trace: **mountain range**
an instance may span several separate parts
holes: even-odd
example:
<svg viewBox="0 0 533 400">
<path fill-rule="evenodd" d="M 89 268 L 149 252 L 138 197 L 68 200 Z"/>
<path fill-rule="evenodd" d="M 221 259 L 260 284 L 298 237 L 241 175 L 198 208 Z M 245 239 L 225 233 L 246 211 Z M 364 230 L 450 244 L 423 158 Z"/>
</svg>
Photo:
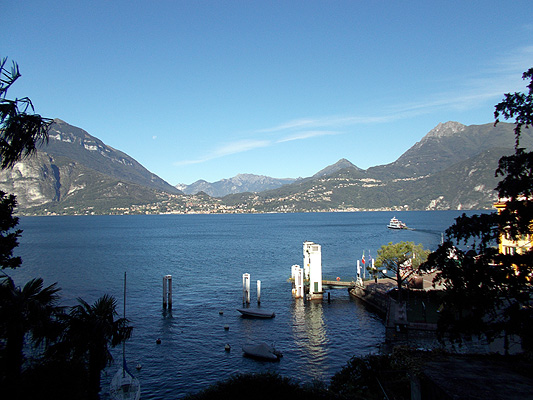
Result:
<svg viewBox="0 0 533 400">
<path fill-rule="evenodd" d="M 230 194 L 245 192 L 257 192 L 277 188 L 281 186 L 295 182 L 297 179 L 286 178 L 280 179 L 259 175 L 248 174 L 239 174 L 234 177 L 211 183 L 204 180 L 199 180 L 189 185 L 179 184 L 175 187 L 186 194 L 195 194 L 203 192 L 213 197 L 221 197 Z"/>
<path fill-rule="evenodd" d="M 20 213 L 31 215 L 66 214 L 180 213 L 193 212 L 295 212 L 314 211 L 467 209 L 490 208 L 496 198 L 495 188 L 499 179 L 494 176 L 499 158 L 514 151 L 514 125 L 505 123 L 466 126 L 457 122 L 440 123 L 393 163 L 373 167 L 363 170 L 344 158 L 309 177 L 279 179 L 249 174 L 242 174 L 213 183 L 198 181 L 191 185 L 171 185 L 149 171 L 128 155 L 112 148 L 83 130 L 56 118 L 51 126 L 49 142 L 38 150 L 36 155 L 17 163 L 13 169 L 0 172 L 0 190 L 16 194 Z M 533 135 L 526 129 L 521 136 L 521 147 L 533 148 Z"/>
</svg>

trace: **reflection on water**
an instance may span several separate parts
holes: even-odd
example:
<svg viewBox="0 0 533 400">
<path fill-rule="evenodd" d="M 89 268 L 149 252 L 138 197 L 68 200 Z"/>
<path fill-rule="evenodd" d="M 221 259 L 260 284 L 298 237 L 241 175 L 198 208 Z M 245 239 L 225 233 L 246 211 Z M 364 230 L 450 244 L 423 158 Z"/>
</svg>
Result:
<svg viewBox="0 0 533 400">
<path fill-rule="evenodd" d="M 174 337 L 175 331 L 174 333 L 175 324 L 174 319 L 172 314 L 172 310 L 162 309 L 162 317 L 160 321 L 159 335 L 158 339 L 165 339 L 169 338 L 170 339 Z"/>
<path fill-rule="evenodd" d="M 303 299 L 295 299 L 291 310 L 292 314 L 292 319 L 293 339 L 299 351 L 303 352 L 302 357 L 307 361 L 306 369 L 308 374 L 316 379 L 320 378 L 323 374 L 323 361 L 326 360 L 328 339 L 326 325 L 324 319 L 322 302 L 318 302 L 310 301 L 305 303 Z"/>
</svg>

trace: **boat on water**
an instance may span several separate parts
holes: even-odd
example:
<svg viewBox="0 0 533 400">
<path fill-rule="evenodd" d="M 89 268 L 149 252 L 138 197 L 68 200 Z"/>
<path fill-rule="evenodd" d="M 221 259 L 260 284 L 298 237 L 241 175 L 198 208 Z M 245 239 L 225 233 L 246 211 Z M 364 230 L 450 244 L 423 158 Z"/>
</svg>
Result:
<svg viewBox="0 0 533 400">
<path fill-rule="evenodd" d="M 125 341 L 123 342 L 122 357 L 123 355 L 122 365 L 115 374 L 111 382 L 110 391 L 111 398 L 115 400 L 139 400 L 141 392 L 140 383 L 138 379 L 133 376 L 127 368 L 125 352 Z M 126 271 L 124 274 L 124 318 L 126 318 Z"/>
<path fill-rule="evenodd" d="M 392 217 L 387 227 L 387 228 L 392 229 L 408 229 L 406 225 L 406 224 L 399 220 L 395 217 Z"/>
<path fill-rule="evenodd" d="M 263 318 L 263 319 L 275 317 L 275 313 L 271 311 L 256 309 L 237 309 L 242 315 L 243 317 L 252 318 Z"/>
<path fill-rule="evenodd" d="M 119 400 L 139 400 L 140 396 L 140 385 L 139 380 L 132 375 L 128 370 L 125 363 L 115 374 L 112 380 L 110 388 L 110 394 L 112 399 Z"/>
<path fill-rule="evenodd" d="M 248 344 L 243 346 L 242 349 L 245 356 L 261 360 L 268 361 L 279 361 L 282 356 L 282 353 L 276 350 L 274 347 L 263 342 L 258 344 Z"/>
</svg>

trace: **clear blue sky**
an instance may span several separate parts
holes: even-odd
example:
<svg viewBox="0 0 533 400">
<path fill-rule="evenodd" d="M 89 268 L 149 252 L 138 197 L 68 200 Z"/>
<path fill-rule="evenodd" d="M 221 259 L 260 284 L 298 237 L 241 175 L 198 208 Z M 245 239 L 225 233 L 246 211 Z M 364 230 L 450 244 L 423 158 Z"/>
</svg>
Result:
<svg viewBox="0 0 533 400">
<path fill-rule="evenodd" d="M 37 113 L 76 125 L 113 147 L 124 152 L 173 185 L 204 179 L 211 182 L 244 172 L 281 178 L 309 176 L 344 157 L 361 168 L 391 163 L 439 123 L 453 120 L 469 125 L 493 122 L 494 107 L 506 92 L 525 91 L 522 73 L 533 65 L 533 9 L 531 1 L 312 1 L 229 1 L 135 1 L 59 1 L 3 0 L 1 6 L 0 55 L 18 63 L 23 75 L 9 93 L 8 98 L 28 96 L 33 100 Z"/>
</svg>

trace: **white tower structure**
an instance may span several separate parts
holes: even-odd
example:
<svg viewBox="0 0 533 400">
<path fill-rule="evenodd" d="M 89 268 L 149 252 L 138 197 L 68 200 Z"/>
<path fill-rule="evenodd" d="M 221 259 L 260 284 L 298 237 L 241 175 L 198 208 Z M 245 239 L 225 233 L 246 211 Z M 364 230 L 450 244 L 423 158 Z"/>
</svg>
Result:
<svg viewBox="0 0 533 400">
<path fill-rule="evenodd" d="M 304 270 L 309 281 L 309 297 L 311 300 L 323 298 L 322 283 L 322 276 L 321 253 L 321 246 L 312 242 L 307 241 L 303 243 Z"/>
<path fill-rule="evenodd" d="M 293 281 L 293 283 L 292 294 L 294 298 L 300 298 L 304 297 L 304 276 L 303 269 L 298 265 L 293 265 L 292 268 L 291 277 Z"/>
</svg>

